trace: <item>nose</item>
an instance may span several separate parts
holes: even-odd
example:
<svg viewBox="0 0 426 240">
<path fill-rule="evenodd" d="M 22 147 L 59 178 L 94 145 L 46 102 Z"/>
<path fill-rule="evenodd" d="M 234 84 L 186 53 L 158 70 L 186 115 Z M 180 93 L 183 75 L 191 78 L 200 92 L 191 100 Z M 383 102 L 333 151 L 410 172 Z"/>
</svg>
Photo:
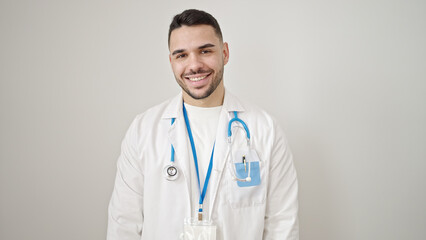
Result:
<svg viewBox="0 0 426 240">
<path fill-rule="evenodd" d="M 192 72 L 196 73 L 200 70 L 203 69 L 204 65 L 200 57 L 196 54 L 191 54 L 188 59 L 188 69 Z"/>
</svg>

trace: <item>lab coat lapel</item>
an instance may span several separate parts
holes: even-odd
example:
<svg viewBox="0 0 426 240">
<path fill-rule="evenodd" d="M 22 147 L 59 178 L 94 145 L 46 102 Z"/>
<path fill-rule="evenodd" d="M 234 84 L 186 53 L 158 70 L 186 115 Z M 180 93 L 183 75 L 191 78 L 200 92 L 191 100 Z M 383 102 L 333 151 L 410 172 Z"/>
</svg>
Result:
<svg viewBox="0 0 426 240">
<path fill-rule="evenodd" d="M 170 142 L 174 148 L 175 152 L 175 164 L 181 172 L 183 178 L 186 183 L 187 187 L 188 199 L 188 209 L 191 209 L 191 183 L 190 160 L 189 150 L 188 139 L 185 122 L 183 117 L 182 110 L 182 98 L 181 94 L 172 100 L 162 117 L 168 119 L 175 118 L 175 122 L 170 127 L 168 133 Z"/>
<path fill-rule="evenodd" d="M 215 151 L 213 159 L 213 169 L 209 185 L 211 192 L 211 196 L 210 198 L 211 202 L 209 209 L 210 217 L 214 207 L 217 196 L 218 188 L 220 184 L 221 179 L 225 173 L 224 174 L 229 148 L 228 144 L 227 131 L 229 122 L 232 117 L 233 111 L 241 112 L 245 110 L 244 109 L 237 99 L 227 91 L 225 91 L 224 101 L 221 113 L 219 120 L 216 136 Z"/>
<path fill-rule="evenodd" d="M 222 108 L 218 125 L 218 129 L 216 135 L 215 150 L 213 158 L 213 169 L 211 175 L 209 186 L 210 195 L 209 214 L 210 218 L 212 216 L 212 212 L 216 200 L 218 188 L 223 174 L 224 174 L 224 168 L 226 161 L 226 157 L 228 149 L 227 143 L 226 132 L 227 124 L 229 121 L 229 115 L 227 111 Z"/>
</svg>

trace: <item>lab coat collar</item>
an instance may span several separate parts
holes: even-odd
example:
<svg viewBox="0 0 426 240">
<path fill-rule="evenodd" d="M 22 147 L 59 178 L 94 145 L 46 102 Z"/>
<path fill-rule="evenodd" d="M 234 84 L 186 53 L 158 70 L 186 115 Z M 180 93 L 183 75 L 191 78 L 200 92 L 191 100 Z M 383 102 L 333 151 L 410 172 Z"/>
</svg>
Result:
<svg viewBox="0 0 426 240">
<path fill-rule="evenodd" d="M 225 89 L 225 93 L 223 105 L 223 109 L 225 109 L 225 111 L 232 112 L 236 111 L 239 112 L 244 112 L 245 110 L 245 109 L 240 102 L 233 94 L 226 90 Z"/>
<path fill-rule="evenodd" d="M 172 98 L 169 103 L 162 116 L 163 119 L 177 118 L 178 116 L 182 114 L 182 104 L 183 102 L 182 93 L 179 93 L 176 97 Z M 228 112 L 233 112 L 235 111 L 240 112 L 244 112 L 245 110 L 241 103 L 239 101 L 235 96 L 225 89 L 224 101 L 223 102 L 222 109 Z"/>
</svg>

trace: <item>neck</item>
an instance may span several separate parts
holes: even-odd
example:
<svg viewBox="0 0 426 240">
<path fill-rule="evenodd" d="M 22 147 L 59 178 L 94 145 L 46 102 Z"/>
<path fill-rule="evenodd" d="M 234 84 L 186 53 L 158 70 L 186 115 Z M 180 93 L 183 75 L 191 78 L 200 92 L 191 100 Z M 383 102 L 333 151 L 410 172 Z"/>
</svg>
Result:
<svg viewBox="0 0 426 240">
<path fill-rule="evenodd" d="M 199 107 L 214 107 L 221 106 L 223 103 L 225 91 L 223 84 L 223 80 L 211 95 L 203 99 L 195 99 L 190 96 L 184 91 L 182 91 L 182 94 L 184 102 L 190 105 L 191 105 Z"/>
</svg>

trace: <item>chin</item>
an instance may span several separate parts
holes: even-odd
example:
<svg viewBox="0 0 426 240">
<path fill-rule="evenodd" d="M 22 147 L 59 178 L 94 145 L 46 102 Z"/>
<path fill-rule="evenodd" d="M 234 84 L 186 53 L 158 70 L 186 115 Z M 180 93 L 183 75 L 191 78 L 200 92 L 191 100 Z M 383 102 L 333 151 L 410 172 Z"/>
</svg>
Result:
<svg viewBox="0 0 426 240">
<path fill-rule="evenodd" d="M 206 98 L 210 96 L 211 94 L 202 93 L 204 94 L 196 94 L 191 93 L 187 94 L 192 97 L 191 98 L 198 100 L 201 100 Z"/>
</svg>

